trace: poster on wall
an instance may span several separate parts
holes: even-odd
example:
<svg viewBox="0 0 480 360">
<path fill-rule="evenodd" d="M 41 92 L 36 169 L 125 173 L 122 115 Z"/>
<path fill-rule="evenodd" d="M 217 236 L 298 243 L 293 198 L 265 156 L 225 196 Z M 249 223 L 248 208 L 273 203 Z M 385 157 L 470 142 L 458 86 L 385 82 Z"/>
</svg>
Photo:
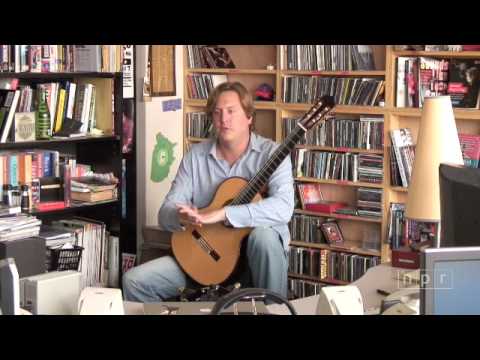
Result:
<svg viewBox="0 0 480 360">
<path fill-rule="evenodd" d="M 151 173 L 150 179 L 154 182 L 160 182 L 166 178 L 169 174 L 170 168 L 173 163 L 175 159 L 174 154 L 174 149 L 173 149 L 176 144 L 172 142 L 160 132 L 156 136 L 156 144 L 153 150 L 152 156 Z"/>
<path fill-rule="evenodd" d="M 122 45 L 123 57 L 122 69 L 123 73 L 123 99 L 130 99 L 134 98 L 134 45 Z"/>
</svg>

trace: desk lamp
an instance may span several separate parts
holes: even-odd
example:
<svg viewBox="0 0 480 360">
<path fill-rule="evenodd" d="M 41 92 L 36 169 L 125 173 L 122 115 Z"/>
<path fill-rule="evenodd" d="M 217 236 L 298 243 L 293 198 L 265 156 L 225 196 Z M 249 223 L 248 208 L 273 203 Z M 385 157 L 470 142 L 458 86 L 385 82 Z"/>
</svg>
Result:
<svg viewBox="0 0 480 360">
<path fill-rule="evenodd" d="M 463 165 L 463 159 L 450 97 L 446 96 L 425 97 L 415 152 L 411 182 L 409 187 L 405 214 L 406 218 L 421 222 L 437 223 L 433 247 L 440 247 L 440 224 L 441 220 L 440 207 L 439 163 L 459 164 Z"/>
</svg>

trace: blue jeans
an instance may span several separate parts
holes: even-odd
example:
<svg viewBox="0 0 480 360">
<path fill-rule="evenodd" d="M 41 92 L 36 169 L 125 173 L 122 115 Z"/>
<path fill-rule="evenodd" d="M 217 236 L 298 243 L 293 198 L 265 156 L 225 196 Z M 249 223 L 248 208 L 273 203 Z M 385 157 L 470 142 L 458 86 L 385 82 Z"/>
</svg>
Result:
<svg viewBox="0 0 480 360">
<path fill-rule="evenodd" d="M 164 301 L 179 295 L 178 288 L 183 287 L 189 288 L 198 287 L 183 271 L 172 256 L 164 256 L 133 268 L 124 274 L 122 282 L 124 299 L 128 301 L 149 302 Z M 258 227 L 251 232 L 248 238 L 246 249 L 247 262 L 253 287 L 267 289 L 287 297 L 287 281 L 288 263 L 287 254 L 283 247 L 281 239 L 278 233 L 270 228 Z"/>
</svg>

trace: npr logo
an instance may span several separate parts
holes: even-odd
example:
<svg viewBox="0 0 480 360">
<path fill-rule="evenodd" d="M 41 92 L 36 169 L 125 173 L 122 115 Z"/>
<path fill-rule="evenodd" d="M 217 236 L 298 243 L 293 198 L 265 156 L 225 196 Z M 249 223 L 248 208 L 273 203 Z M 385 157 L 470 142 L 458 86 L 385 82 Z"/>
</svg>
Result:
<svg viewBox="0 0 480 360">
<path fill-rule="evenodd" d="M 419 286 L 425 289 L 444 290 L 453 289 L 454 280 L 453 277 L 453 271 L 446 269 L 444 270 L 430 270 L 422 272 L 419 275 L 415 276 L 403 273 L 397 276 L 397 288 L 400 289 L 411 288 L 415 286 Z"/>
</svg>

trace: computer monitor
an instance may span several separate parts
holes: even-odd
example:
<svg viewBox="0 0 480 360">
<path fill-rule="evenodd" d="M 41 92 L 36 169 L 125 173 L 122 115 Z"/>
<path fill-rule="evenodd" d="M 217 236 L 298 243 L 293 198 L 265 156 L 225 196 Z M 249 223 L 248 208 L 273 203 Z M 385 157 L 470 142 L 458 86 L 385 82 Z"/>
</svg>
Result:
<svg viewBox="0 0 480 360">
<path fill-rule="evenodd" d="M 439 169 L 440 187 L 441 219 L 440 238 L 439 247 L 466 246 L 480 246 L 480 169 L 456 165 L 441 164 Z"/>
<path fill-rule="evenodd" d="M 19 274 L 15 262 L 13 258 L 8 258 L 0 260 L 0 314 L 7 315 L 18 315 L 20 312 L 20 303 L 19 280 Z"/>
<path fill-rule="evenodd" d="M 429 248 L 422 250 L 421 257 L 420 284 L 420 314 L 429 315 L 473 315 L 480 314 L 480 282 L 478 277 L 480 273 L 480 247 L 448 247 L 446 248 Z"/>
</svg>

